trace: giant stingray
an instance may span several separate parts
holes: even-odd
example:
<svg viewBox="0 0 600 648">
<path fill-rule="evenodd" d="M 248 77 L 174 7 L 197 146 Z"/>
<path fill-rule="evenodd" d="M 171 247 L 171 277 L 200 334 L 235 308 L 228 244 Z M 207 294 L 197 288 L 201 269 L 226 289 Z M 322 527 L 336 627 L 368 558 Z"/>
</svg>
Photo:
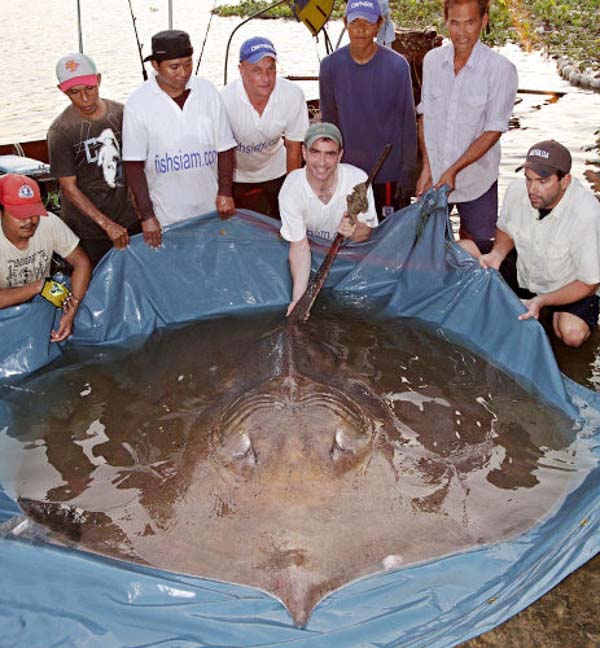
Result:
<svg viewBox="0 0 600 648">
<path fill-rule="evenodd" d="M 305 325 L 276 325 L 270 321 L 206 323 L 154 338 L 133 357 L 114 364 L 94 359 L 77 372 L 67 368 L 33 382 L 28 389 L 44 394 L 45 414 L 38 399 L 12 399 L 17 423 L 10 433 L 21 449 L 16 490 L 31 531 L 36 535 L 43 525 L 49 540 L 159 568 L 263 588 L 283 601 L 297 625 L 304 625 L 320 599 L 351 580 L 379 570 L 394 568 L 516 535 L 544 515 L 563 495 L 567 478 L 577 473 L 569 450 L 570 424 L 545 408 L 537 407 L 509 378 L 458 346 L 448 344 L 408 322 L 393 337 L 347 312 L 340 318 L 314 317 Z"/>
</svg>

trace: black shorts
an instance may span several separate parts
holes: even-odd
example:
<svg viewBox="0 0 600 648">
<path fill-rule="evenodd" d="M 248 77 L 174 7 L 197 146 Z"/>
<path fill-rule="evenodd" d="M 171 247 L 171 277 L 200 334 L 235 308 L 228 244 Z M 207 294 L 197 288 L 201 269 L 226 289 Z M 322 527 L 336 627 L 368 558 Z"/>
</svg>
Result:
<svg viewBox="0 0 600 648">
<path fill-rule="evenodd" d="M 566 312 L 575 315 L 584 321 L 592 332 L 597 326 L 600 313 L 600 301 L 597 295 L 593 295 L 571 303 L 558 306 L 551 306 L 544 309 L 544 314 L 550 317 L 555 313 Z M 530 299 L 535 298 L 536 294 L 519 286 L 517 280 L 516 262 L 518 256 L 514 248 L 507 256 L 500 267 L 500 272 L 511 288 L 517 295 L 520 299 Z"/>
</svg>

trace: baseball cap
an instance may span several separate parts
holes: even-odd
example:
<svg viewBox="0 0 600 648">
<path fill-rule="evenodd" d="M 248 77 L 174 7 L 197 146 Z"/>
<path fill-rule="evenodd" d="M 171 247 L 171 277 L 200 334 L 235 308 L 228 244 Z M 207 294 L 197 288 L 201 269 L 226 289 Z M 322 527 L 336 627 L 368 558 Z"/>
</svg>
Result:
<svg viewBox="0 0 600 648">
<path fill-rule="evenodd" d="M 311 124 L 305 134 L 304 143 L 307 148 L 310 148 L 317 140 L 325 138 L 334 141 L 342 148 L 343 144 L 342 135 L 339 129 L 334 124 L 325 122 Z"/>
<path fill-rule="evenodd" d="M 10 173 L 0 177 L 0 204 L 3 204 L 13 217 L 24 220 L 34 216 L 46 216 L 47 212 L 41 200 L 39 187 L 35 180 L 23 175 Z"/>
<path fill-rule="evenodd" d="M 566 174 L 570 172 L 571 168 L 572 160 L 570 152 L 561 144 L 554 140 L 546 140 L 533 145 L 528 152 L 524 164 L 517 168 L 516 172 L 524 168 L 530 169 L 540 176 L 547 177 L 559 171 Z"/>
<path fill-rule="evenodd" d="M 58 62 L 56 66 L 56 73 L 59 84 L 59 89 L 64 92 L 77 85 L 97 85 L 98 83 L 96 66 L 93 60 L 88 56 L 82 53 L 71 53 L 62 57 Z"/>
<path fill-rule="evenodd" d="M 153 35 L 151 43 L 153 53 L 144 58 L 144 61 L 153 60 L 157 62 L 179 58 L 190 57 L 193 53 L 193 49 L 188 32 L 180 30 L 164 30 Z"/>
<path fill-rule="evenodd" d="M 240 63 L 247 61 L 253 64 L 258 62 L 263 58 L 269 56 L 277 60 L 277 55 L 273 44 L 269 39 L 258 36 L 246 40 L 241 46 L 240 49 L 239 59 Z"/>
<path fill-rule="evenodd" d="M 358 18 L 362 18 L 373 24 L 375 24 L 382 15 L 379 0 L 350 0 L 346 6 L 346 17 L 348 24 Z"/>
</svg>

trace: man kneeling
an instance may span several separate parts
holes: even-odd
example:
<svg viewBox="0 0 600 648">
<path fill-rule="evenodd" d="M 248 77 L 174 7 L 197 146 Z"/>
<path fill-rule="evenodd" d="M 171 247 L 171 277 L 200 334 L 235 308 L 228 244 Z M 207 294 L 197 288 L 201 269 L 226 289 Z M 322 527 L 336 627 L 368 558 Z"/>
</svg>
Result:
<svg viewBox="0 0 600 648">
<path fill-rule="evenodd" d="M 293 284 L 292 302 L 288 305 L 287 316 L 291 313 L 307 287 L 310 274 L 311 256 L 307 234 L 322 238 L 331 243 L 338 232 L 356 242 L 368 240 L 372 228 L 378 225 L 372 190 L 369 186 L 367 193 L 368 209 L 358 215 L 358 221 L 353 225 L 347 214 L 346 196 L 351 193 L 355 185 L 366 182 L 367 174 L 359 168 L 340 162 L 343 153 L 341 133 L 335 125 L 328 123 L 319 123 L 311 125 L 306 132 L 302 149 L 302 153 L 306 167 L 292 171 L 287 177 L 278 196 L 282 226 L 280 231 L 283 238 L 290 242 L 289 261 Z"/>
<path fill-rule="evenodd" d="M 516 180 L 507 189 L 498 222 L 494 245 L 490 252 L 479 257 L 481 266 L 498 269 L 525 304 L 527 311 L 519 319 L 539 318 L 542 309 L 547 308 L 552 317 L 552 324 L 555 334 L 568 346 L 577 347 L 584 343 L 598 323 L 599 301 L 596 292 L 600 284 L 600 204 L 591 191 L 570 175 L 571 155 L 565 147 L 552 139 L 535 144 L 528 152 L 524 166 L 525 180 Z"/>
<path fill-rule="evenodd" d="M 56 215 L 47 212 L 41 201 L 39 189 L 35 181 L 25 176 L 14 174 L 9 174 L 0 178 L 0 308 L 17 305 L 30 300 L 42 290 L 45 280 L 49 276 L 52 255 L 55 251 L 73 267 L 71 292 L 63 303 L 63 313 L 57 330 L 51 332 L 51 341 L 58 342 L 67 338 L 72 332 L 73 320 L 79 304 L 87 289 L 91 272 L 90 261 L 79 245 L 79 239 Z"/>
</svg>

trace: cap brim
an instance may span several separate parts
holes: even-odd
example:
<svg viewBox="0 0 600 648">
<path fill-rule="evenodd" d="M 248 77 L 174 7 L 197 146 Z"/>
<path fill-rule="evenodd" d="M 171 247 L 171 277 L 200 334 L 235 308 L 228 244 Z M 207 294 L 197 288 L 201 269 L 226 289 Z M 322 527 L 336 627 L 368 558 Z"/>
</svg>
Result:
<svg viewBox="0 0 600 648">
<path fill-rule="evenodd" d="M 266 51 L 262 51 L 254 54 L 243 60 L 253 64 L 258 62 L 266 57 L 271 57 L 276 61 L 278 57 L 274 53 Z"/>
<path fill-rule="evenodd" d="M 86 86 L 98 86 L 98 80 L 97 75 L 91 74 L 93 75 L 86 75 L 72 78 L 65 81 L 59 84 L 59 87 L 61 91 L 65 92 L 74 87 L 79 85 Z"/>
<path fill-rule="evenodd" d="M 346 15 L 346 19 L 348 23 L 354 22 L 353 21 L 358 18 L 362 18 L 372 24 L 376 24 L 381 16 L 377 16 L 375 17 L 371 14 L 363 13 L 359 11 L 357 12 L 352 12 Z"/>
<path fill-rule="evenodd" d="M 531 169 L 533 172 L 542 177 L 548 177 L 556 173 L 557 173 L 558 169 L 554 167 L 550 167 L 546 165 L 540 164 L 534 162 L 528 161 L 515 169 L 515 172 L 518 172 L 524 169 Z"/>
<path fill-rule="evenodd" d="M 19 220 L 25 220 L 37 216 L 46 216 L 49 214 L 41 202 L 37 203 L 15 205 L 5 204 L 5 209 L 10 215 Z"/>
</svg>

